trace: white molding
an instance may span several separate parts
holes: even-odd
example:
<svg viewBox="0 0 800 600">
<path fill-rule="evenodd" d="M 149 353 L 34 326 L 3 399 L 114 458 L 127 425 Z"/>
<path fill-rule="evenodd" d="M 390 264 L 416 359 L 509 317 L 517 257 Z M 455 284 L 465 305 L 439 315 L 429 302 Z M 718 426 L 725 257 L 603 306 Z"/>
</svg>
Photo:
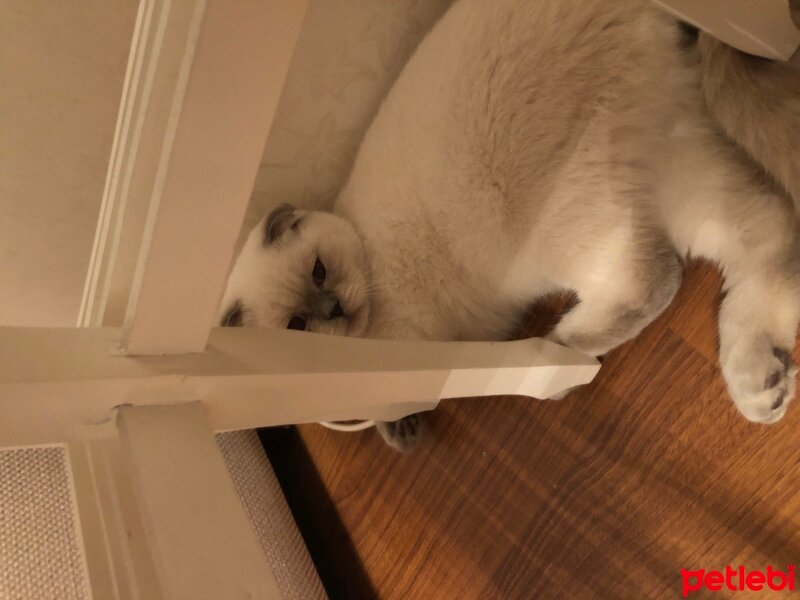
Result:
<svg viewBox="0 0 800 600">
<path fill-rule="evenodd" d="M 196 402 L 174 406 L 122 407 L 119 412 L 118 423 L 121 442 L 149 550 L 163 598 L 193 600 L 199 598 L 242 600 L 254 598 L 269 600 L 281 597 L 275 578 L 236 491 L 200 404 Z"/>
<path fill-rule="evenodd" d="M 404 342 L 351 338 L 281 330 L 237 328 L 214 328 L 206 352 L 173 356 L 132 357 L 119 352 L 120 330 L 111 328 L 47 329 L 0 327 L 0 445 L 29 444 L 84 439 L 102 423 L 111 423 L 116 406 L 166 404 L 200 400 L 206 408 L 211 426 L 218 431 L 263 426 L 356 418 L 388 420 L 435 407 L 440 399 L 511 394 L 547 398 L 569 387 L 589 382 L 600 368 L 596 359 L 538 338 L 513 342 Z"/>
<path fill-rule="evenodd" d="M 117 418 L 96 427 L 85 439 L 67 443 L 92 597 L 105 600 L 154 600 L 178 598 L 279 598 L 273 574 L 240 500 L 199 402 L 166 406 L 122 407 L 117 412 Z"/>
<path fill-rule="evenodd" d="M 192 33 L 193 15 L 204 8 L 206 0 L 196 0 L 174 3 L 170 0 L 141 0 L 134 29 L 100 213 L 78 322 L 79 326 L 121 325 L 130 292 L 134 269 L 143 237 L 146 214 L 153 188 L 167 123 L 174 96 L 179 92 L 174 74 L 184 57 Z"/>
<path fill-rule="evenodd" d="M 142 0 L 136 23 L 101 211 L 79 319 L 80 326 L 126 326 L 126 347 L 138 354 L 176 353 L 202 350 L 213 320 L 270 125 L 281 92 L 305 10 L 305 0 L 246 0 L 232 3 L 221 0 Z"/>
<path fill-rule="evenodd" d="M 132 486 L 128 464 L 123 460 L 121 443 L 114 424 L 107 424 L 99 435 L 67 444 L 76 494 L 77 509 L 80 515 L 81 529 L 93 597 L 98 599 L 123 600 L 132 599 L 160 600 L 164 597 L 159 587 Z"/>
</svg>

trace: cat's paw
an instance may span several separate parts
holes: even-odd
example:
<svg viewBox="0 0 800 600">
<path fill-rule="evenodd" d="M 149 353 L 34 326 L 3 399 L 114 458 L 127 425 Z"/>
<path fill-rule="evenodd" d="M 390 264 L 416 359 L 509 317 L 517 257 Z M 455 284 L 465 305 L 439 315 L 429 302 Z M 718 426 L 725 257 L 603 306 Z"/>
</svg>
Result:
<svg viewBox="0 0 800 600">
<path fill-rule="evenodd" d="M 391 447 L 401 452 L 406 453 L 410 452 L 416 445 L 420 437 L 422 428 L 422 417 L 418 414 L 411 414 L 396 421 L 388 422 L 376 422 L 376 429 L 386 443 Z"/>
<path fill-rule="evenodd" d="M 776 422 L 783 417 L 795 393 L 795 378 L 797 370 L 787 349 L 762 342 L 752 345 L 746 353 L 739 347 L 723 365 L 723 369 L 731 395 L 739 411 L 749 420 L 767 424 Z"/>
</svg>

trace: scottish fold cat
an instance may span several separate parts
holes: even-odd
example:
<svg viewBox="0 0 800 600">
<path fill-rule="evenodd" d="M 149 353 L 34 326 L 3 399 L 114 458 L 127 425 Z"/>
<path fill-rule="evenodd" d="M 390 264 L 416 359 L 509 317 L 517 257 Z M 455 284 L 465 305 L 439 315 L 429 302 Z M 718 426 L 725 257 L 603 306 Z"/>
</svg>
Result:
<svg viewBox="0 0 800 600">
<path fill-rule="evenodd" d="M 580 301 L 549 334 L 551 340 L 599 356 L 636 335 L 668 306 L 681 282 L 682 260 L 689 255 L 717 262 L 725 276 L 725 293 L 719 314 L 720 365 L 736 408 L 749 420 L 769 424 L 782 418 L 795 392 L 795 368 L 791 359 L 800 312 L 800 241 L 796 214 L 787 191 L 797 156 L 771 151 L 768 132 L 758 130 L 758 102 L 751 97 L 741 106 L 750 122 L 738 121 L 736 97 L 749 92 L 735 79 L 742 70 L 733 51 L 702 35 L 699 40 L 645 0 L 458 0 L 425 38 L 400 75 L 366 133 L 351 174 L 331 213 L 299 210 L 285 204 L 272 211 L 250 235 L 232 271 L 223 301 L 222 324 L 299 329 L 341 335 L 428 340 L 501 340 L 512 334 L 533 300 L 557 290 L 574 290 Z M 417 417 L 379 427 L 388 443 L 405 450 L 417 439 Z M 800 137 L 798 99 L 788 95 L 796 121 L 769 125 L 790 130 L 781 139 L 790 152 Z M 707 108 L 704 92 L 722 115 L 729 138 Z M 725 60 L 728 72 L 714 69 Z"/>
</svg>

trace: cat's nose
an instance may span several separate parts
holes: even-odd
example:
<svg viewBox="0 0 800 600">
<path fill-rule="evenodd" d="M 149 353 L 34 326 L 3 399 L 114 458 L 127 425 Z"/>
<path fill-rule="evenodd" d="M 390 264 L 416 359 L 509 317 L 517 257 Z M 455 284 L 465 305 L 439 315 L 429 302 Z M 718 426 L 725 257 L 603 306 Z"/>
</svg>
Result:
<svg viewBox="0 0 800 600">
<path fill-rule="evenodd" d="M 339 317 L 344 316 L 344 313 L 342 309 L 339 301 L 337 300 L 330 314 L 329 319 L 333 319 Z"/>
<path fill-rule="evenodd" d="M 345 315 L 339 300 L 334 293 L 329 290 L 318 290 L 309 297 L 309 304 L 312 313 L 322 320 L 331 320 Z"/>
</svg>

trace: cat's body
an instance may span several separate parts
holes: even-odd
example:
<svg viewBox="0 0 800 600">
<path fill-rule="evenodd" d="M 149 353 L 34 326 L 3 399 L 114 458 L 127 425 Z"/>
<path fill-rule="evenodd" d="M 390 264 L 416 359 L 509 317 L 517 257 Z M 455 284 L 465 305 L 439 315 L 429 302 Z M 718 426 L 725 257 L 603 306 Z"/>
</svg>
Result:
<svg viewBox="0 0 800 600">
<path fill-rule="evenodd" d="M 489 339 L 506 337 L 533 298 L 560 286 L 574 289 L 590 270 L 601 280 L 617 260 L 629 261 L 618 252 L 638 248 L 632 238 L 657 224 L 650 196 L 651 158 L 664 155 L 663 142 L 677 109 L 666 80 L 675 69 L 661 58 L 669 53 L 647 51 L 646 44 L 672 45 L 673 28 L 653 27 L 625 2 L 576 4 L 569 2 L 478 2 L 468 0 L 456 3 L 411 58 L 366 135 L 350 180 L 335 204 L 334 212 L 352 221 L 365 238 L 377 288 L 390 302 L 380 304 L 367 335 L 390 338 L 406 333 L 424 338 Z M 652 30 L 645 36 L 636 31 L 641 27 Z"/>
<path fill-rule="evenodd" d="M 790 361 L 800 309 L 800 247 L 796 218 L 787 194 L 772 188 L 754 165 L 722 134 L 707 113 L 699 84 L 701 72 L 696 54 L 683 48 L 677 24 L 642 0 L 587 1 L 459 0 L 433 29 L 406 66 L 365 136 L 351 175 L 331 214 L 278 209 L 256 232 L 249 239 L 232 274 L 224 305 L 244 307 L 238 317 L 247 325 L 285 327 L 299 314 L 304 329 L 381 338 L 488 340 L 508 337 L 533 301 L 552 290 L 575 290 L 581 302 L 559 323 L 550 338 L 598 356 L 634 336 L 666 307 L 680 284 L 680 256 L 703 256 L 720 263 L 729 289 L 720 314 L 720 360 L 737 408 L 752 421 L 771 422 L 781 418 L 794 392 L 794 371 Z M 327 278 L 310 277 L 319 261 L 327 267 Z M 308 300 L 323 293 L 327 301 Z"/>
</svg>

